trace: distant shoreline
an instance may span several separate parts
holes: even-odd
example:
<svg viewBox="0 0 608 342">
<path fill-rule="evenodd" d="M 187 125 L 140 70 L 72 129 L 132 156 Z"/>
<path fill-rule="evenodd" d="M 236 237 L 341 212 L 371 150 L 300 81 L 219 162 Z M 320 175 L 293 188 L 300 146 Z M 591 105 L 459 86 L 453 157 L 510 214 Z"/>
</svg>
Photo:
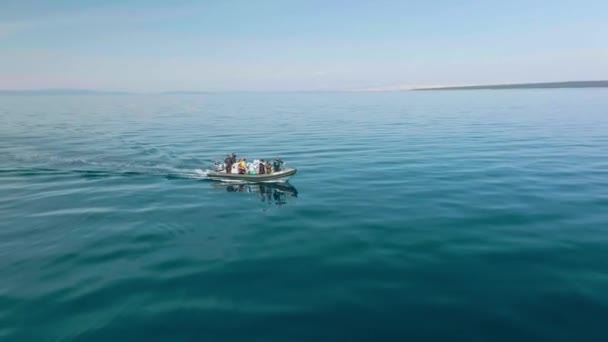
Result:
<svg viewBox="0 0 608 342">
<path fill-rule="evenodd" d="M 138 92 L 103 90 L 79 89 L 40 89 L 22 90 L 0 89 L 0 96 L 5 95 L 19 95 L 23 96 L 34 95 L 132 95 L 202 95 L 232 93 L 312 93 L 320 92 L 323 93 L 333 93 L 354 92 L 345 90 L 291 91 L 189 91 L 170 91 L 148 92 Z M 599 81 L 577 81 L 555 82 L 529 83 L 505 84 L 462 86 L 427 87 L 408 89 L 377 90 L 372 92 L 418 91 L 457 90 L 495 90 L 518 89 L 547 89 L 570 88 L 608 88 L 608 80 L 603 80 Z M 368 92 L 366 91 L 356 91 L 359 92 Z"/>
<path fill-rule="evenodd" d="M 464 86 L 437 87 L 427 88 L 417 88 L 411 90 L 415 91 L 445 90 L 491 90 L 514 89 L 544 89 L 567 88 L 601 88 L 608 87 L 608 80 L 603 81 L 578 81 L 556 82 L 530 83 L 510 84 L 488 85 Z"/>
</svg>

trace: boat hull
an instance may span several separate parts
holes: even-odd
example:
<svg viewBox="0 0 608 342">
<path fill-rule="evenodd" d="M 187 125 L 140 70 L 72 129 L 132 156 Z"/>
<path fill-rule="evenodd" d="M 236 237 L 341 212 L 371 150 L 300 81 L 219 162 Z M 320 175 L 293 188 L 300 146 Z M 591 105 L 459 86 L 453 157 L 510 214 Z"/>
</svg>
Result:
<svg viewBox="0 0 608 342">
<path fill-rule="evenodd" d="M 293 168 L 286 168 L 286 169 L 268 174 L 240 174 L 236 173 L 216 172 L 210 172 L 206 175 L 210 178 L 220 180 L 236 180 L 240 181 L 261 182 L 280 180 L 286 180 L 290 177 L 296 174 L 297 169 Z"/>
</svg>

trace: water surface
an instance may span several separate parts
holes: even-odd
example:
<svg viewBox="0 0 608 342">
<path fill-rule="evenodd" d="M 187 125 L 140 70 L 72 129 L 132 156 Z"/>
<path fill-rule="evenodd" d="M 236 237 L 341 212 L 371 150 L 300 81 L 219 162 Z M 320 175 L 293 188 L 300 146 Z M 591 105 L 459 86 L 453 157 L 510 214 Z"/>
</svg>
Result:
<svg viewBox="0 0 608 342">
<path fill-rule="evenodd" d="M 377 341 L 381 340 L 552 341 L 605 341 L 608 310 L 608 92 L 602 89 L 534 90 L 350 94 L 216 94 L 196 96 L 0 96 L 0 341 L 56 341 L 161 340 L 184 341 Z M 205 180 L 201 172 L 229 151 L 252 157 L 281 157 L 300 171 L 287 185 L 229 185 Z"/>
</svg>

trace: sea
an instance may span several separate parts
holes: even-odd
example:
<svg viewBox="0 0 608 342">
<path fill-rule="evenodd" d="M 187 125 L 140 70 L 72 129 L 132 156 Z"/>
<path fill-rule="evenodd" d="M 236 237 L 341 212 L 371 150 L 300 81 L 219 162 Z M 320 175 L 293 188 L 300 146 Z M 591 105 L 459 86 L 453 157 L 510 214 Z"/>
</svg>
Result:
<svg viewBox="0 0 608 342">
<path fill-rule="evenodd" d="M 534 89 L 528 90 L 428 91 L 361 93 L 251 93 L 0 96 L 0 341 L 608 341 L 608 89 Z M 213 182 L 205 177 L 212 164 L 231 152 L 248 159 L 280 157 L 299 172 L 287 182 L 258 184 Z"/>
</svg>

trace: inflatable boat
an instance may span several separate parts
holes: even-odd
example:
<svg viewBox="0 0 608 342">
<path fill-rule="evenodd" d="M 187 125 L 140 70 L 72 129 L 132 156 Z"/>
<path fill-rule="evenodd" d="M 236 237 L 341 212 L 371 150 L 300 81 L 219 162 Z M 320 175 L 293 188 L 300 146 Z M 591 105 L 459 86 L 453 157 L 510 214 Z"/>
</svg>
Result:
<svg viewBox="0 0 608 342">
<path fill-rule="evenodd" d="M 211 171 L 207 173 L 207 176 L 212 179 L 223 180 L 233 180 L 244 181 L 257 182 L 276 181 L 280 180 L 283 181 L 296 174 L 297 169 L 293 168 L 286 168 L 279 171 L 263 174 L 250 174 L 228 173 L 224 170 Z"/>
</svg>

